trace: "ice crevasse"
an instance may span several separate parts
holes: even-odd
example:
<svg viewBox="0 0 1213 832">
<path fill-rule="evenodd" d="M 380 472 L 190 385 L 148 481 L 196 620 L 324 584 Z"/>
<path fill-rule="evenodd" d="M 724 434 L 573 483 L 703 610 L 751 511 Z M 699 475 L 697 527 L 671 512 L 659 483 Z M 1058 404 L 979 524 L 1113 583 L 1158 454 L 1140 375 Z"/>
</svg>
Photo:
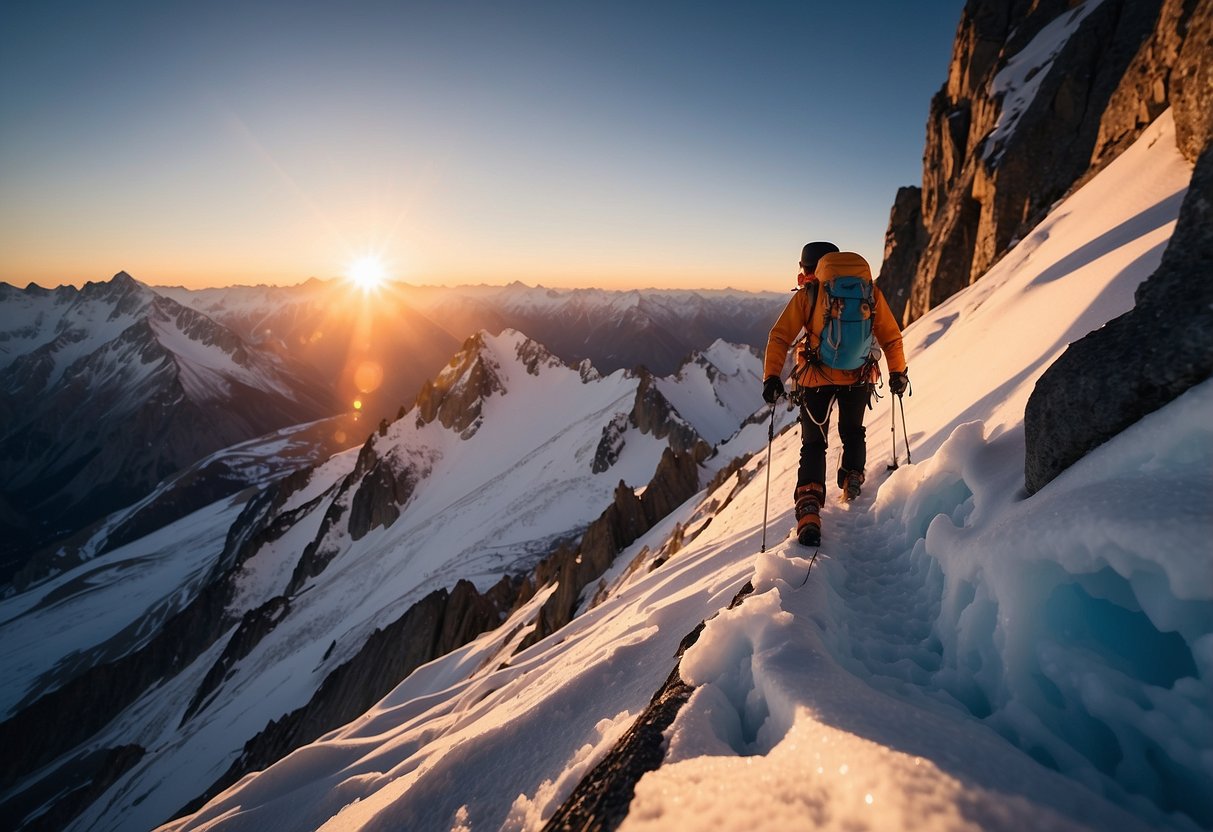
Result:
<svg viewBox="0 0 1213 832">
<path fill-rule="evenodd" d="M 664 767 L 641 780 L 625 828 L 659 828 L 671 819 L 671 794 L 696 795 L 678 805 L 678 820 L 695 824 L 686 811 L 745 818 L 747 800 L 769 825 L 779 819 L 833 828 L 849 819 L 912 829 L 972 822 L 993 826 L 1132 828 L 1146 818 L 1182 828 L 1213 823 L 1213 589 L 1211 484 L 1213 432 L 1201 415 L 1213 411 L 1213 383 L 1205 383 L 1098 449 L 1029 501 L 1021 488 L 1022 432 L 1015 429 L 989 437 L 982 422 L 961 423 L 926 462 L 897 469 L 880 487 L 872 511 L 845 514 L 837 546 L 824 548 L 810 583 L 804 551 L 790 542 L 756 558 L 753 597 L 712 619 L 681 663 L 682 677 L 697 688 L 670 730 Z M 1106 797 L 1078 810 L 1067 777 Z"/>
</svg>

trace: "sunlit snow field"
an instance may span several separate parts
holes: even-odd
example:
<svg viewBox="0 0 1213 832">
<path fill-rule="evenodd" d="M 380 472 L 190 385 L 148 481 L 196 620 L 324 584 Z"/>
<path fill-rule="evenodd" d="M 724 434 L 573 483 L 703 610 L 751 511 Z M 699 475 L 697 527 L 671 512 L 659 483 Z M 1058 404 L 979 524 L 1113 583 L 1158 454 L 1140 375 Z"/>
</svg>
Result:
<svg viewBox="0 0 1213 832">
<path fill-rule="evenodd" d="M 1168 114 L 1112 165 L 1061 205 L 979 282 L 916 322 L 905 335 L 914 395 L 905 401 L 913 463 L 891 442 L 889 398 L 868 415 L 869 469 L 865 493 L 850 507 L 831 501 L 823 514 L 824 544 L 808 579 L 809 552 L 787 537 L 800 434 L 796 425 L 777 436 L 772 449 L 770 550 L 760 555 L 765 477 L 761 452 L 717 491 L 694 498 L 619 556 L 606 599 L 546 640 L 514 654 L 542 596 L 497 630 L 415 672 L 366 715 L 234 787 L 173 829 L 532 829 L 542 823 L 639 714 L 675 665 L 677 644 L 701 619 L 715 616 L 681 662 L 682 677 L 698 687 L 669 730 L 665 764 L 641 779 L 624 829 L 1196 828 L 1213 824 L 1213 514 L 1213 383 L 1206 382 L 1101 446 L 1030 499 L 1023 490 L 1023 409 L 1037 377 L 1071 342 L 1132 306 L 1134 288 L 1156 269 L 1191 171 L 1177 151 Z M 683 547 L 649 570 L 677 525 L 685 530 Z M 747 581 L 756 589 L 739 607 L 721 612 Z"/>
</svg>

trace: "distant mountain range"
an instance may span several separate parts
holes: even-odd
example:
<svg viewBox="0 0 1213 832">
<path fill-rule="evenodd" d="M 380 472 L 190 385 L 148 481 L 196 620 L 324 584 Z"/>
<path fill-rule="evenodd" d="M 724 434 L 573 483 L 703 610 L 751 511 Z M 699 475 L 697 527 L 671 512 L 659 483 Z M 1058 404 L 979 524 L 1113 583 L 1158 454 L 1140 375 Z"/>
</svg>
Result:
<svg viewBox="0 0 1213 832">
<path fill-rule="evenodd" d="M 161 482 L 218 450 L 304 422 L 337 417 L 349 424 L 326 433 L 308 432 L 320 443 L 307 457 L 326 455 L 354 442 L 381 418 L 395 418 L 443 368 L 469 333 L 483 330 L 495 335 L 510 327 L 526 331 L 571 365 L 587 359 L 603 372 L 642 366 L 659 375 L 673 373 L 694 350 L 703 350 L 718 339 L 759 347 L 784 298 L 780 293 L 551 290 L 521 285 L 442 288 L 395 285 L 369 296 L 338 282 L 314 280 L 290 287 L 232 287 L 197 291 L 147 286 L 123 272 L 106 282 L 51 290 L 0 284 L 0 470 L 0 518 L 11 531 L 0 543 L 0 582 L 27 583 L 84 555 L 82 540 L 60 542 L 83 530 L 91 548 L 98 540 L 88 529 L 106 515 L 142 500 Z M 162 523 L 249 484 L 231 471 L 219 476 L 180 480 L 172 501 L 160 500 L 154 516 Z M 20 571 L 32 558 L 37 563 L 28 574 Z"/>
<path fill-rule="evenodd" d="M 0 544 L 0 580 L 8 579 L 34 548 L 78 529 L 143 497 L 167 476 L 220 449 L 280 428 L 329 416 L 338 410 L 330 388 L 314 369 L 288 355 L 255 346 L 215 320 L 154 291 L 122 272 L 108 282 L 46 290 L 32 285 L 23 291 L 0 283 L 0 482 L 4 483 L 0 501 L 12 530 Z"/>
<path fill-rule="evenodd" d="M 343 403 L 359 398 L 368 413 L 393 416 L 401 405 L 411 403 L 424 381 L 435 377 L 449 357 L 470 334 L 483 330 L 495 335 L 508 328 L 527 333 L 564 362 L 575 365 L 586 358 L 603 373 L 642 366 L 660 376 L 675 372 L 692 352 L 705 349 L 717 339 L 761 348 L 787 296 L 778 292 L 563 289 L 532 287 L 516 282 L 506 286 L 468 285 L 449 288 L 391 284 L 367 296 L 341 282 L 312 279 L 297 286 L 240 286 L 199 290 L 157 286 L 156 290 L 223 323 L 254 343 L 275 343 L 319 369 L 334 384 Z"/>
</svg>

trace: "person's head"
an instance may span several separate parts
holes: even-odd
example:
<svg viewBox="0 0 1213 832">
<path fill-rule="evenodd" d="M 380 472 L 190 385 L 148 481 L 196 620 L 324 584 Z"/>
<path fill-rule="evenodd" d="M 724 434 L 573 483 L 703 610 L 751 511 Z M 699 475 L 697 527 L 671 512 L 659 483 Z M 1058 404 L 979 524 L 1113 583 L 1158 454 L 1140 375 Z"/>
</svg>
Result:
<svg viewBox="0 0 1213 832">
<path fill-rule="evenodd" d="M 826 254 L 841 251 L 836 245 L 830 242 L 819 241 L 807 243 L 803 248 L 800 259 L 801 274 L 808 275 L 813 274 L 818 261 Z"/>
</svg>

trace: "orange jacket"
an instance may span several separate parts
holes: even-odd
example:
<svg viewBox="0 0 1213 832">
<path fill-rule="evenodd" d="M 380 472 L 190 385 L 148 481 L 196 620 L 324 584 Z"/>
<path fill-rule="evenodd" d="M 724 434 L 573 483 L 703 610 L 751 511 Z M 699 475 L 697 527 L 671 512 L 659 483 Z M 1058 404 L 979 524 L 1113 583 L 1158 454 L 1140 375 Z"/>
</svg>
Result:
<svg viewBox="0 0 1213 832">
<path fill-rule="evenodd" d="M 815 278 L 797 290 L 770 331 L 764 362 L 764 378 L 781 375 L 788 351 L 810 319 L 812 312 L 809 301 L 810 286 L 815 297 L 822 294 Z M 902 342 L 902 333 L 879 287 L 873 286 L 875 306 L 872 323 L 875 339 L 883 351 L 890 372 L 905 372 L 906 364 Z M 799 347 L 796 352 L 796 367 L 794 375 L 802 387 L 818 387 L 828 385 L 851 385 L 866 380 L 860 378 L 862 370 L 841 370 L 818 364 L 805 368 L 803 352 Z"/>
</svg>

